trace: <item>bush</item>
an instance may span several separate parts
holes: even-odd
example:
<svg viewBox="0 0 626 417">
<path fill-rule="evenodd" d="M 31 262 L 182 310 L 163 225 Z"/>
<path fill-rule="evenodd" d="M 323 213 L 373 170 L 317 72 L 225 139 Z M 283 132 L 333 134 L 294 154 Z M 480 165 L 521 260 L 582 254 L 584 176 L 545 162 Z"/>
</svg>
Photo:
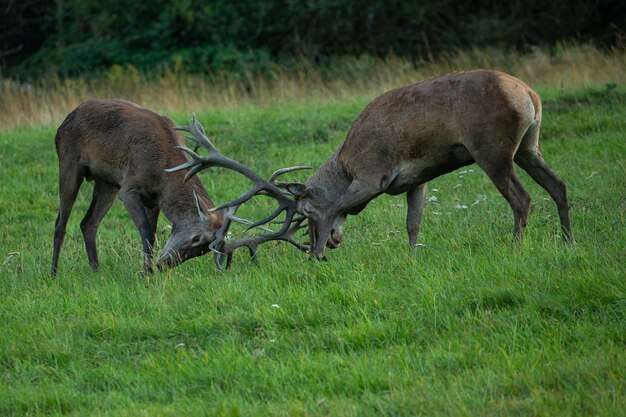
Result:
<svg viewBox="0 0 626 417">
<path fill-rule="evenodd" d="M 143 71 L 155 71 L 181 62 L 187 72 L 204 72 L 215 70 L 261 72 L 269 70 L 271 61 L 288 61 L 294 57 L 303 58 L 315 64 L 322 64 L 330 57 L 367 54 L 379 57 L 393 54 L 414 59 L 429 58 L 461 48 L 493 46 L 509 48 L 523 48 L 528 45 L 553 44 L 564 39 L 593 40 L 607 44 L 618 42 L 624 34 L 618 28 L 626 27 L 626 11 L 617 0 L 582 1 L 556 0 L 547 3 L 539 0 L 515 0 L 503 3 L 484 0 L 460 3 L 449 0 L 429 0 L 417 2 L 396 0 L 322 0 L 303 2 L 292 0 L 242 0 L 235 2 L 227 0 L 155 0 L 148 2 L 129 0 L 58 0 L 51 5 L 43 0 L 26 0 L 22 2 L 11 2 L 4 14 L 6 21 L 0 24 L 0 64 L 11 68 L 11 73 L 26 77 L 50 73 L 51 69 L 64 77 L 103 72 L 114 64 L 131 65 Z M 16 45 L 23 45 L 22 50 L 15 52 Z M 3 51 L 14 51 L 7 54 L 2 62 Z"/>
</svg>

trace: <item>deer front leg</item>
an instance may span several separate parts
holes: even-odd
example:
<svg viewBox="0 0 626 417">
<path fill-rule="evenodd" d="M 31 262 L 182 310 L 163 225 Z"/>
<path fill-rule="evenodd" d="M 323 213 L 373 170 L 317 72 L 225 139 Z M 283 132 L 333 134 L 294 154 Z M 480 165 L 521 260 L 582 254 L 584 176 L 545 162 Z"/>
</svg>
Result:
<svg viewBox="0 0 626 417">
<path fill-rule="evenodd" d="M 120 198 L 129 213 L 131 218 L 139 231 L 143 243 L 144 263 L 144 272 L 148 273 L 152 273 L 152 250 L 155 240 L 155 236 L 151 222 L 146 213 L 145 207 L 138 192 L 129 190 L 120 192 Z"/>
<path fill-rule="evenodd" d="M 409 191 L 406 193 L 407 201 L 407 212 L 406 227 L 409 239 L 410 248 L 415 249 L 419 234 L 424 204 L 427 188 L 427 183 L 424 183 Z"/>
</svg>

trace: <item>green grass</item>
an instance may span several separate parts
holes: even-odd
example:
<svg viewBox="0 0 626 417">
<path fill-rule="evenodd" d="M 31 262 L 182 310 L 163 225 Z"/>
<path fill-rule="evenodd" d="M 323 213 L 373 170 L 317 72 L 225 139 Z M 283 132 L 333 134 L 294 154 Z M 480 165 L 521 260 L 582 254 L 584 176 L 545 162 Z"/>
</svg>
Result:
<svg viewBox="0 0 626 417">
<path fill-rule="evenodd" d="M 139 235 L 120 203 L 116 203 L 99 230 L 101 269 L 97 274 L 89 269 L 78 224 L 90 201 L 90 183 L 80 194 L 68 229 L 57 279 L 49 278 L 52 236 L 57 207 L 57 164 L 53 141 L 55 126 L 0 131 L 0 415 L 226 416 L 508 415 L 621 415 L 626 407 L 626 240 L 625 217 L 626 95 L 621 87 L 610 91 L 545 92 L 542 149 L 549 164 L 568 183 L 576 246 L 561 242 L 556 209 L 546 193 L 521 171 L 519 175 L 534 199 L 526 239 L 518 245 L 512 244 L 512 211 L 484 174 L 474 165 L 430 182 L 429 195 L 438 199 L 427 203 L 417 254 L 410 253 L 404 228 L 405 198 L 384 196 L 373 201 L 361 215 L 347 219 L 344 245 L 328 254 L 329 262 L 314 262 L 288 245 L 269 243 L 259 250 L 259 265 L 249 262 L 244 252 L 236 254 L 233 269 L 219 274 L 209 256 L 189 261 L 174 270 L 142 277 Z M 268 176 L 277 167 L 299 164 L 319 166 L 344 139 L 351 123 L 369 97 L 350 101 L 240 108 L 197 114 L 221 150 Z M 248 184 L 241 176 L 213 168 L 202 173 L 203 181 L 216 203 L 238 196 Z M 251 217 L 271 207 L 262 202 L 243 213 Z M 167 222 L 162 218 L 161 245 L 167 237 Z M 189 115 L 173 114 L 177 122 L 183 124 Z"/>
</svg>

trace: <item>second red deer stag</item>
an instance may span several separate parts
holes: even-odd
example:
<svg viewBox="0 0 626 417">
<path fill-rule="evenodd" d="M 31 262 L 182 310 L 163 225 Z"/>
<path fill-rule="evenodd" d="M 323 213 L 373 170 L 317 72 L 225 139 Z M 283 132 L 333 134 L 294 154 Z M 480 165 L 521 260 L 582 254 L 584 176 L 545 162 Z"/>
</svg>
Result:
<svg viewBox="0 0 626 417">
<path fill-rule="evenodd" d="M 157 263 L 159 268 L 174 266 L 188 259 L 206 253 L 223 221 L 222 214 L 211 210 L 214 206 L 198 177 L 183 183 L 183 174 L 166 174 L 165 169 L 173 165 L 185 163 L 188 159 L 177 147 L 182 143 L 172 121 L 130 102 L 122 100 L 90 100 L 83 103 L 70 113 L 58 129 L 55 140 L 59 163 L 60 210 L 55 224 L 52 269 L 53 276 L 57 271 L 60 251 L 64 238 L 68 220 L 83 179 L 94 180 L 93 199 L 81 226 L 90 266 L 95 269 L 99 266 L 96 246 L 96 232 L 102 219 L 118 196 L 123 203 L 140 233 L 143 245 L 144 271 L 152 271 L 152 254 L 158 217 L 161 210 L 172 224 L 172 232 Z"/>
<path fill-rule="evenodd" d="M 347 215 L 357 214 L 374 198 L 383 193 L 395 195 L 406 193 L 408 210 L 406 224 L 410 246 L 416 246 L 428 180 L 475 162 L 482 168 L 512 208 L 514 219 L 514 238 L 520 239 L 526 226 L 531 198 L 514 173 L 514 162 L 526 171 L 530 177 L 545 189 L 556 203 L 564 238 L 570 242 L 572 237 L 565 183 L 556 176 L 543 159 L 539 144 L 539 134 L 542 115 L 540 97 L 522 81 L 502 72 L 480 70 L 447 74 L 385 93 L 368 104 L 354 123 L 344 143 L 306 183 L 266 183 L 262 186 L 258 185 L 240 198 L 219 207 L 236 207 L 257 193 L 270 194 L 281 201 L 279 209 L 288 212 L 283 229 L 277 233 L 231 243 L 221 242 L 226 231 L 221 229 L 211 249 L 228 253 L 240 246 L 256 247 L 259 242 L 288 237 L 303 221 L 290 213 L 299 213 L 307 218 L 312 255 L 323 259 L 326 246 L 334 249 L 342 239 L 342 225 Z M 187 149 L 193 160 L 184 167 L 194 166 L 193 173 L 208 166 L 221 166 L 237 170 L 260 184 L 250 173 L 248 169 L 233 161 L 226 163 L 200 129 L 190 130 L 196 142 L 209 150 L 211 157 L 202 157 Z M 277 186 L 281 186 L 295 196 L 295 201 L 287 202 Z M 267 219 L 251 224 L 255 226 L 267 223 L 280 213 L 275 213 Z"/>
</svg>

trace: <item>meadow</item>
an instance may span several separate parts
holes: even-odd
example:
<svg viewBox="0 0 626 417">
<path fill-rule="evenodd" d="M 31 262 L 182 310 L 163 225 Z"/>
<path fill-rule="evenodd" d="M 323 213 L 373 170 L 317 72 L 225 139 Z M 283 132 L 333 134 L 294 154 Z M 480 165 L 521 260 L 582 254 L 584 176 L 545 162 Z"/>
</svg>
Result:
<svg viewBox="0 0 626 417">
<path fill-rule="evenodd" d="M 0 121 L 0 416 L 138 416 L 320 416 L 437 415 L 496 416 L 621 415 L 626 407 L 626 172 L 624 164 L 626 153 L 626 61 L 624 52 L 569 48 L 552 57 L 541 53 L 504 58 L 494 52 L 476 51 L 416 67 L 393 58 L 373 64 L 333 82 L 315 73 L 281 74 L 270 80 L 225 79 L 221 85 L 175 74 L 158 80 L 133 79 L 123 67 L 100 84 L 88 80 L 56 81 L 51 85 L 27 86 L 4 82 Z M 157 110 L 184 125 L 194 110 L 220 150 L 267 176 L 278 167 L 303 164 L 319 167 L 341 142 L 363 106 L 386 89 L 450 69 L 496 67 L 522 77 L 544 97 L 542 151 L 549 164 L 568 184 L 575 246 L 561 241 L 555 204 L 521 169 L 517 174 L 534 199 L 524 242 L 512 243 L 513 216 L 508 205 L 478 166 L 467 167 L 431 181 L 417 252 L 409 251 L 404 225 L 406 206 L 403 196 L 382 196 L 346 222 L 344 243 L 328 254 L 328 262 L 315 262 L 285 243 L 269 243 L 259 248 L 258 263 L 250 262 L 245 251 L 236 253 L 232 269 L 218 273 L 210 256 L 195 258 L 172 270 L 143 276 L 139 235 L 121 204 L 116 203 L 101 225 L 98 237 L 101 267 L 97 274 L 89 270 L 79 225 L 91 198 L 90 183 L 83 186 L 70 220 L 57 279 L 49 278 L 53 227 L 58 205 L 58 169 L 53 139 L 56 128 L 70 109 L 84 98 L 122 96 Z M 238 196 L 249 185 L 241 175 L 212 168 L 199 174 L 215 203 Z M 249 218 L 271 209 L 271 202 L 260 199 L 240 212 Z M 161 246 L 168 237 L 168 221 L 160 219 L 158 242 Z M 304 180 L 307 173 L 296 173 L 289 178 Z"/>
</svg>

